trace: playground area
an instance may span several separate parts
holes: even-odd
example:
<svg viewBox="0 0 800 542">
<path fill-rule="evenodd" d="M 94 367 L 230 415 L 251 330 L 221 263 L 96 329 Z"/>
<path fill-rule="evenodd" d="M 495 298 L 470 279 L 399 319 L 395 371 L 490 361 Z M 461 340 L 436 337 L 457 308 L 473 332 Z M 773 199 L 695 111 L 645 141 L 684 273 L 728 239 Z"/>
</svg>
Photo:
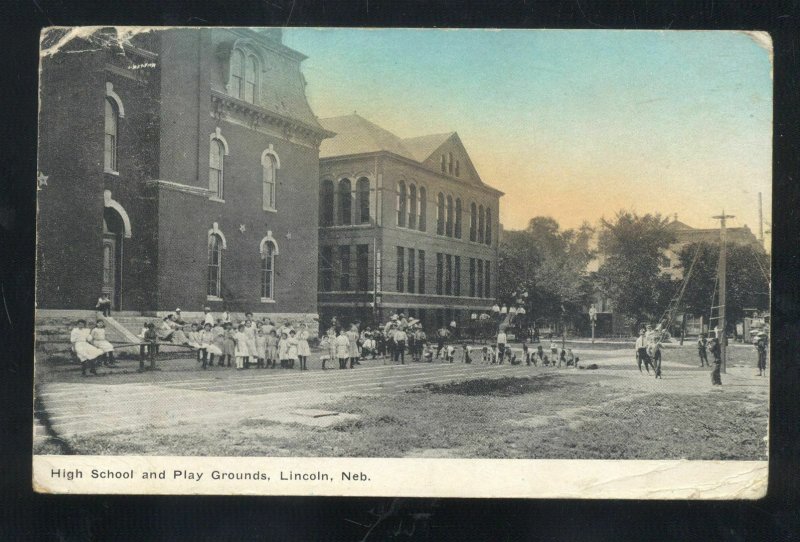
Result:
<svg viewBox="0 0 800 542">
<path fill-rule="evenodd" d="M 652 459 L 727 459 L 760 460 L 766 459 L 769 394 L 769 376 L 757 377 L 755 348 L 748 345 L 731 346 L 722 386 L 712 388 L 708 368 L 700 368 L 694 345 L 669 345 L 664 348 L 662 380 L 638 371 L 630 344 L 574 342 L 568 344 L 580 357 L 583 368 L 501 364 L 425 362 L 399 364 L 386 359 L 363 359 L 355 369 L 322 371 L 315 351 L 308 371 L 263 369 L 199 371 L 194 356 L 174 357 L 159 362 L 159 370 L 138 373 L 136 359 L 120 359 L 115 368 L 98 367 L 98 377 L 81 378 L 79 367 L 63 360 L 37 360 L 34 454 L 385 457 Z"/>
</svg>

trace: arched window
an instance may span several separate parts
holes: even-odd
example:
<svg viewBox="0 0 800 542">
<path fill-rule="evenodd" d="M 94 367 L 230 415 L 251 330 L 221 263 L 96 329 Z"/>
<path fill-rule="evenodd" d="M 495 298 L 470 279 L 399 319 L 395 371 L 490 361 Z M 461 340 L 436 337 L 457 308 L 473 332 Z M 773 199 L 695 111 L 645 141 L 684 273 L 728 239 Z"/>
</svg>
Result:
<svg viewBox="0 0 800 542">
<path fill-rule="evenodd" d="M 444 154 L 442 154 L 441 157 L 441 172 L 444 173 L 446 172 L 446 159 Z"/>
<path fill-rule="evenodd" d="M 397 214 L 397 225 L 401 227 L 406 227 L 407 199 L 407 189 L 404 181 L 399 181 L 397 184 L 397 202 L 396 206 Z"/>
<path fill-rule="evenodd" d="M 477 241 L 480 243 L 484 243 L 485 225 L 485 213 L 483 205 L 480 204 L 478 214 L 478 231 L 477 233 L 478 237 Z"/>
<path fill-rule="evenodd" d="M 416 185 L 412 183 L 409 186 L 408 211 L 408 228 L 416 228 L 417 226 L 416 217 L 417 219 L 417 190 Z"/>
<path fill-rule="evenodd" d="M 460 198 L 457 198 L 455 202 L 455 217 L 454 236 L 459 239 L 463 238 L 462 237 L 462 203 Z"/>
<path fill-rule="evenodd" d="M 339 200 L 338 205 L 339 209 L 339 224 L 344 225 L 352 225 L 352 205 L 351 182 L 347 177 L 339 181 L 338 192 Z"/>
<path fill-rule="evenodd" d="M 427 201 L 427 195 L 425 187 L 420 187 L 418 199 L 419 203 L 419 209 L 418 213 L 419 219 L 419 230 L 424 232 L 426 229 Z"/>
<path fill-rule="evenodd" d="M 221 278 L 222 248 L 223 244 L 222 239 L 218 234 L 210 233 L 208 239 L 208 265 L 207 296 L 217 298 L 221 297 Z"/>
<path fill-rule="evenodd" d="M 209 188 L 212 193 L 212 195 L 220 199 L 224 199 L 224 159 L 225 149 L 222 141 L 212 137 L 210 144 L 209 167 Z"/>
<path fill-rule="evenodd" d="M 277 254 L 276 245 L 272 240 L 262 240 L 261 253 L 261 301 L 268 301 L 274 300 L 274 273 L 275 255 Z"/>
<path fill-rule="evenodd" d="M 453 155 L 452 153 L 448 153 L 447 165 L 447 169 L 449 174 L 453 174 L 453 166 L 454 168 L 453 159 Z"/>
<path fill-rule="evenodd" d="M 359 224 L 368 224 L 370 221 L 370 180 L 362 176 L 357 182 L 356 186 Z"/>
<path fill-rule="evenodd" d="M 334 188 L 332 180 L 323 180 L 321 184 L 320 193 L 320 209 L 319 211 L 321 226 L 332 226 L 334 221 Z"/>
<path fill-rule="evenodd" d="M 257 59 L 253 54 L 247 56 L 245 67 L 245 77 L 244 100 L 250 103 L 256 103 L 257 76 L 258 66 Z"/>
<path fill-rule="evenodd" d="M 492 218 L 491 209 L 487 207 L 486 212 L 485 220 L 486 224 L 485 242 L 488 246 L 492 244 Z"/>
<path fill-rule="evenodd" d="M 244 53 L 238 49 L 234 49 L 231 55 L 230 64 L 229 94 L 236 98 L 240 98 L 243 96 L 244 86 L 244 79 L 245 57 Z"/>
<path fill-rule="evenodd" d="M 453 219 L 454 207 L 453 200 L 452 196 L 448 195 L 446 199 L 446 219 L 445 232 L 446 236 L 451 237 L 453 236 Z"/>
<path fill-rule="evenodd" d="M 469 237 L 470 241 L 475 242 L 477 238 L 477 206 L 473 201 L 470 206 L 470 230 Z"/>
<path fill-rule="evenodd" d="M 105 127 L 104 170 L 117 172 L 117 144 L 119 113 L 116 103 L 110 98 L 105 98 Z"/>
<path fill-rule="evenodd" d="M 444 235 L 445 229 L 445 199 L 444 194 L 440 192 L 437 197 L 437 234 Z"/>
<path fill-rule="evenodd" d="M 262 188 L 263 210 L 276 210 L 276 175 L 277 165 L 274 155 L 267 153 L 262 156 Z"/>
</svg>

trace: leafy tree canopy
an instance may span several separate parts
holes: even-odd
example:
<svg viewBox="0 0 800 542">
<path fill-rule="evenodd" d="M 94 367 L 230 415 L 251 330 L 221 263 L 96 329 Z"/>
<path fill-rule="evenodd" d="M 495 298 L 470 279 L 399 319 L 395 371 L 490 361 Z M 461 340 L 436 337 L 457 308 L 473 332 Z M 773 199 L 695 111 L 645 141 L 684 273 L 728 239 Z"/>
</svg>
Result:
<svg viewBox="0 0 800 542">
<path fill-rule="evenodd" d="M 663 252 L 675 240 L 674 234 L 668 227 L 669 219 L 657 213 L 640 216 L 634 212 L 619 211 L 612 220 L 602 219 L 598 240 L 599 251 L 602 255 L 602 262 L 596 275 L 597 285 L 602 293 L 611 300 L 616 312 L 626 315 L 634 328 L 645 322 L 653 322 L 660 318 L 676 288 L 675 282 L 660 273 L 659 262 Z"/>
<path fill-rule="evenodd" d="M 533 318 L 559 319 L 563 316 L 572 318 L 581 313 L 588 304 L 592 293 L 585 267 L 594 255 L 588 246 L 594 230 L 586 224 L 577 229 L 561 230 L 557 221 L 549 217 L 536 217 L 531 219 L 526 230 L 506 232 L 499 252 L 499 289 L 500 301 L 513 304 L 523 291 L 528 293 L 526 308 L 530 311 Z"/>
<path fill-rule="evenodd" d="M 749 308 L 764 310 L 769 309 L 769 256 L 764 252 L 750 245 L 728 244 L 726 248 L 727 269 L 726 278 L 726 316 L 729 323 L 733 323 L 742 319 L 745 315 L 744 309 Z M 683 247 L 678 255 L 684 271 L 688 270 L 696 253 L 700 251 L 684 295 L 683 304 L 687 312 L 696 316 L 704 315 L 708 319 L 710 310 L 712 294 L 716 286 L 719 254 L 719 244 L 693 243 Z M 716 297 L 714 305 L 719 301 Z"/>
</svg>

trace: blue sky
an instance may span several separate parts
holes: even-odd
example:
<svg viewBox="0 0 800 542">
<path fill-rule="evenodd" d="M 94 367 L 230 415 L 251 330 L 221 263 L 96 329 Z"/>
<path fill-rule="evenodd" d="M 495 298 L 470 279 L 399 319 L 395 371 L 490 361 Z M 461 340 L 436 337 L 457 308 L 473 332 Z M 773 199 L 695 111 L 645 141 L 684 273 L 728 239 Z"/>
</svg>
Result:
<svg viewBox="0 0 800 542">
<path fill-rule="evenodd" d="M 310 56 L 303 64 L 310 103 L 320 118 L 355 112 L 404 137 L 457 130 L 484 181 L 507 193 L 501 200 L 501 220 L 506 228 L 521 228 L 535 215 L 551 215 L 568 228 L 610 216 L 622 208 L 643 212 L 678 213 L 680 220 L 697 227 L 713 227 L 710 216 L 722 210 L 738 216 L 731 225 L 747 224 L 757 233 L 757 192 L 763 192 L 765 217 L 771 217 L 772 84 L 770 54 L 763 44 L 746 33 L 731 32 L 510 30 L 286 29 L 284 43 Z"/>
</svg>

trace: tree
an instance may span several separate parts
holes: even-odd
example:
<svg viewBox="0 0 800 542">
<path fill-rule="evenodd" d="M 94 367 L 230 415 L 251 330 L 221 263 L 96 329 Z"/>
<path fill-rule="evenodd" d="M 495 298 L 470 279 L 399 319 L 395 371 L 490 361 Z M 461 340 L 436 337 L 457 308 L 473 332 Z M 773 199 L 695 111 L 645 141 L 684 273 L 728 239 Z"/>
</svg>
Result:
<svg viewBox="0 0 800 542">
<path fill-rule="evenodd" d="M 526 230 L 506 232 L 499 251 L 499 296 L 502 303 L 514 304 L 523 291 L 528 293 L 526 307 L 529 319 L 544 318 L 555 320 L 575 321 L 589 303 L 592 291 L 585 268 L 593 255 L 588 245 L 593 231 L 586 223 L 578 229 L 561 230 L 558 222 L 549 217 L 536 217 L 531 219 Z"/>
<path fill-rule="evenodd" d="M 729 243 L 726 247 L 727 267 L 727 281 L 726 320 L 732 324 L 743 319 L 745 307 L 761 310 L 769 309 L 769 256 L 754 246 Z M 685 274 L 698 250 L 700 251 L 684 295 L 683 305 L 687 313 L 699 316 L 709 317 L 712 295 L 716 285 L 719 255 L 719 244 L 693 243 L 683 247 L 678 255 Z M 715 297 L 715 305 L 719 298 Z M 717 323 L 712 322 L 711 328 Z"/>
<path fill-rule="evenodd" d="M 657 213 L 640 216 L 633 212 L 619 211 L 613 220 L 602 219 L 597 247 L 604 258 L 596 275 L 597 285 L 600 290 L 613 304 L 615 311 L 627 317 L 633 331 L 645 322 L 653 322 L 661 316 L 675 291 L 676 283 L 660 273 L 659 262 L 663 252 L 675 239 L 674 234 L 667 226 L 669 219 Z"/>
</svg>

